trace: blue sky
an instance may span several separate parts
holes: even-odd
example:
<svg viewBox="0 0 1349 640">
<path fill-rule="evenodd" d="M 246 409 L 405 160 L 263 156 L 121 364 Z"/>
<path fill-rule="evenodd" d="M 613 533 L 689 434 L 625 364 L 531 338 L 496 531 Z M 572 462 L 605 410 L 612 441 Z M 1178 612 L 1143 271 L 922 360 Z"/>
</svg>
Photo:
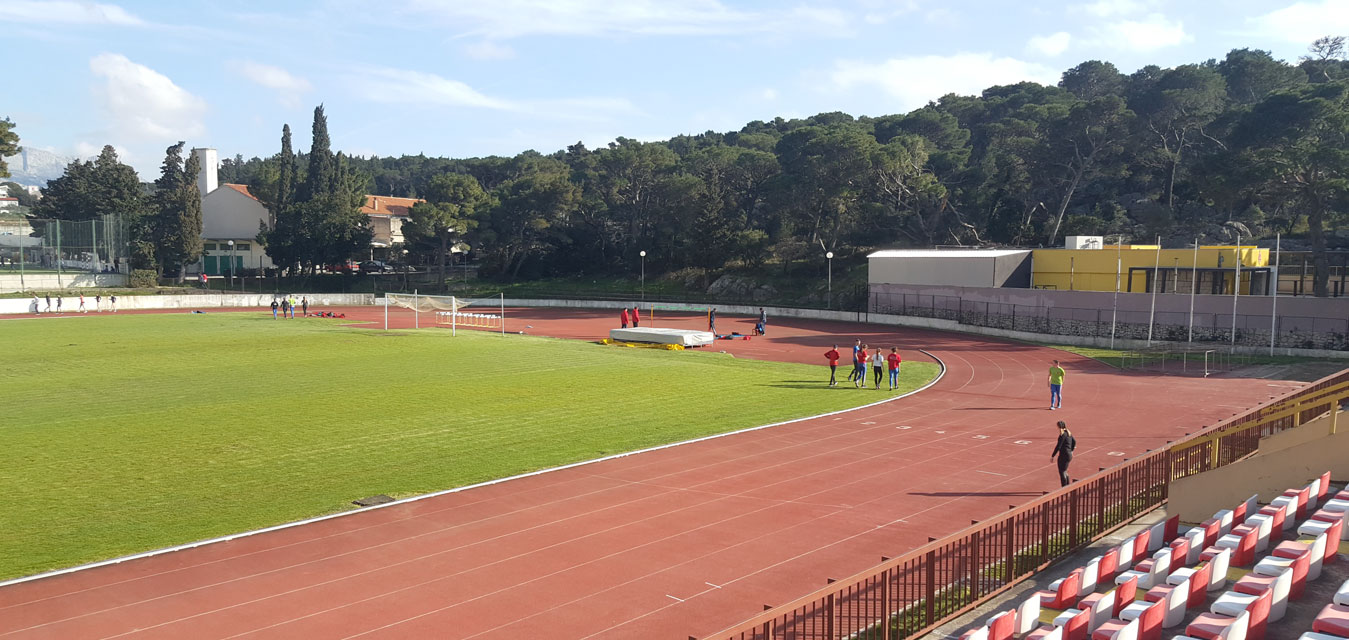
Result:
<svg viewBox="0 0 1349 640">
<path fill-rule="evenodd" d="M 1349 35 L 1349 0 L 1230 0 L 1220 3 L 1183 0 L 995 1 L 951 0 L 612 0 L 358 0 L 197 2 L 0 0 L 0 33 L 4 33 L 8 89 L 0 103 L 0 116 L 13 119 L 24 144 L 70 155 L 88 155 L 111 143 L 148 179 L 154 178 L 165 147 L 178 140 L 219 149 L 221 157 L 268 155 L 278 150 L 281 124 L 292 124 L 298 148 L 308 148 L 311 110 L 324 102 L 335 148 L 359 155 L 417 154 L 458 157 L 556 150 L 579 140 L 596 147 L 620 136 L 649 140 L 685 133 L 733 130 L 752 120 L 805 116 L 828 110 L 868 116 L 905 112 L 949 92 L 975 93 L 990 85 L 1022 81 L 1055 82 L 1063 70 L 1087 59 L 1109 60 L 1128 73 L 1147 63 L 1167 66 L 1202 61 L 1241 46 L 1269 50 L 1278 58 L 1293 60 L 1319 35 Z"/>
</svg>

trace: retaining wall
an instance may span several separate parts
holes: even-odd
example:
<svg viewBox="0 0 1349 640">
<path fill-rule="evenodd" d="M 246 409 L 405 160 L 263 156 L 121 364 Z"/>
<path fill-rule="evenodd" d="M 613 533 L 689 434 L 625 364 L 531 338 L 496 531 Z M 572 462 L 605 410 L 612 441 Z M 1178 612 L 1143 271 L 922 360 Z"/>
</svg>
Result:
<svg viewBox="0 0 1349 640">
<path fill-rule="evenodd" d="M 223 294 L 118 296 L 117 310 L 148 309 L 269 308 L 275 295 L 268 294 Z M 375 304 L 375 296 L 371 294 L 302 294 L 311 301 L 311 306 L 367 306 Z M 0 314 L 34 314 L 32 297 L 12 299 L 0 299 Z M 62 309 L 66 314 L 78 310 L 79 294 L 62 296 Z M 91 311 L 94 305 L 93 294 L 85 294 L 86 305 Z M 104 310 L 108 308 L 110 297 L 103 295 Z M 41 302 L 41 308 L 46 309 L 45 297 Z M 53 308 L 56 299 L 53 295 Z"/>
<path fill-rule="evenodd" d="M 124 274 L 110 273 L 88 273 L 78 272 L 61 274 L 49 273 L 29 273 L 21 275 L 15 272 L 6 272 L 0 275 L 0 293 L 35 290 L 42 291 L 69 288 L 102 287 L 127 287 L 128 276 Z"/>
</svg>

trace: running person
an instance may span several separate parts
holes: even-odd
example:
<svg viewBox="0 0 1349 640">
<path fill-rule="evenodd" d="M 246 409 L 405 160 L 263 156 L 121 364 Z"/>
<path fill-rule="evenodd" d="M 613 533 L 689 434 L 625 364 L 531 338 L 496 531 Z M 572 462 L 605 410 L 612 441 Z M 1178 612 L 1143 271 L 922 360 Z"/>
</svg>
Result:
<svg viewBox="0 0 1349 640">
<path fill-rule="evenodd" d="M 886 361 L 881 348 L 878 348 L 873 355 L 871 360 L 874 377 L 874 389 L 878 390 L 885 373 Z"/>
<path fill-rule="evenodd" d="M 828 361 L 830 369 L 830 380 L 828 386 L 832 387 L 836 386 L 836 371 L 840 355 L 837 349 L 837 345 L 833 345 L 831 349 L 824 354 L 824 356 Z"/>
<path fill-rule="evenodd" d="M 896 347 L 892 347 L 891 352 L 887 357 L 887 362 L 889 369 L 889 386 L 890 390 L 896 390 L 898 387 L 898 381 L 902 359 Z"/>
<path fill-rule="evenodd" d="M 87 313 L 84 294 L 83 296 L 82 292 L 79 297 L 79 302 L 78 311 L 82 313 Z"/>
<path fill-rule="evenodd" d="M 1051 410 L 1055 410 L 1061 407 L 1062 403 L 1061 390 L 1064 382 L 1065 372 L 1061 367 L 1058 360 L 1053 360 L 1051 368 L 1049 370 L 1049 385 L 1051 396 Z"/>
<path fill-rule="evenodd" d="M 1072 459 L 1076 444 L 1075 440 L 1064 421 L 1058 421 L 1059 434 L 1055 449 L 1051 455 L 1051 459 L 1057 458 L 1057 468 L 1060 476 L 1061 486 L 1067 486 L 1070 482 L 1067 470 Z"/>
<path fill-rule="evenodd" d="M 51 313 L 52 309 L 51 308 L 51 297 L 49 293 L 45 297 L 46 307 L 44 313 Z"/>
</svg>

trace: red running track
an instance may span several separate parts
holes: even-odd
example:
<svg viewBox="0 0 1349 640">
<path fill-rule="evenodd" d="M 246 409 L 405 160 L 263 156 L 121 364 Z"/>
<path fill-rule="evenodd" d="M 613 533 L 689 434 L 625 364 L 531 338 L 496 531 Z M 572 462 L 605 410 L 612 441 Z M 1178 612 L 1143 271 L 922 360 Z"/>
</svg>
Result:
<svg viewBox="0 0 1349 640">
<path fill-rule="evenodd" d="M 818 363 L 829 344 L 858 337 L 873 345 L 899 345 L 909 361 L 926 348 L 949 367 L 944 379 L 927 391 L 878 406 L 580 466 L 183 550 L 0 587 L 0 638 L 684 638 L 712 632 L 817 588 L 829 578 L 841 578 L 1036 496 L 1058 485 L 1049 455 L 1059 419 L 1067 419 L 1080 443 L 1072 471 L 1082 477 L 1302 384 L 1252 379 L 1206 379 L 1129 374 L 1060 351 L 960 334 L 837 322 L 772 319 L 769 337 L 717 343 L 737 356 Z M 610 312 L 510 309 L 508 331 L 595 340 L 613 324 Z M 1052 357 L 1066 362 L 1065 409 L 1048 411 L 1046 371 Z M 701 318 L 661 318 L 660 326 L 698 327 Z M 750 329 L 749 319 L 722 317 L 718 329 Z M 350 318 L 381 322 L 378 311 L 347 309 Z M 855 390 L 845 380 L 838 393 L 886 393 Z M 411 324 L 406 313 L 390 318 L 396 324 Z"/>
</svg>

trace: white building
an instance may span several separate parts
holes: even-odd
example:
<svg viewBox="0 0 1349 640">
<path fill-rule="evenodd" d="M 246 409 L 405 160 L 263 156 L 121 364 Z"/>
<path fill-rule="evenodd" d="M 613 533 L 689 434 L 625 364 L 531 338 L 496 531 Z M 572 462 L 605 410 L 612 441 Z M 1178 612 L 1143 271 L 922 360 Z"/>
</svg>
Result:
<svg viewBox="0 0 1349 640">
<path fill-rule="evenodd" d="M 420 199 L 367 195 L 365 204 L 361 209 L 369 218 L 373 232 L 372 248 L 387 248 L 395 244 L 400 244 L 404 242 L 402 227 L 410 215 L 410 210 L 415 204 L 425 201 Z"/>
<path fill-rule="evenodd" d="M 236 270 L 253 270 L 275 268 L 274 264 L 256 240 L 261 224 L 268 224 L 271 216 L 265 206 L 250 193 L 246 185 L 234 184 L 218 184 L 218 154 L 214 148 L 195 148 L 191 153 L 198 159 L 201 168 L 198 178 L 198 187 L 202 197 L 202 211 L 204 251 L 199 270 L 210 275 L 223 275 L 228 273 L 232 258 Z"/>
</svg>

